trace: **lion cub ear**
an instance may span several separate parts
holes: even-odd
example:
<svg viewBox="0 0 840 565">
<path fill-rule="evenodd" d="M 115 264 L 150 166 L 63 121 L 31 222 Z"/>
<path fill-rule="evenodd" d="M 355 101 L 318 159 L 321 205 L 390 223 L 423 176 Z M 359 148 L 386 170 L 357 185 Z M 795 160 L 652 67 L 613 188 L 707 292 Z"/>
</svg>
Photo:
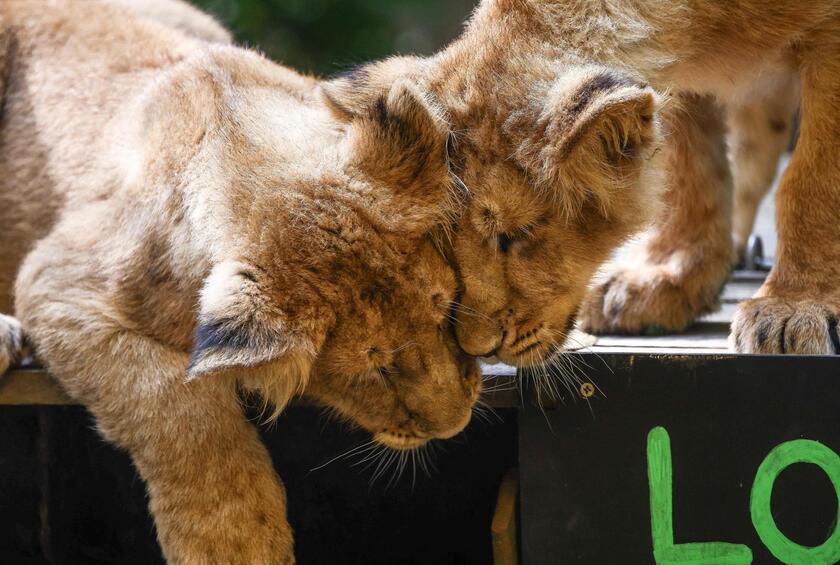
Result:
<svg viewBox="0 0 840 565">
<path fill-rule="evenodd" d="M 286 390 L 278 396 L 289 398 L 305 387 L 315 357 L 323 341 L 322 333 L 312 320 L 295 323 L 270 301 L 262 289 L 256 271 L 243 263 L 231 261 L 218 264 L 209 275 L 201 292 L 199 317 L 188 374 L 188 380 L 212 374 L 240 372 L 244 369 L 257 370 L 272 377 L 275 386 Z"/>
<path fill-rule="evenodd" d="M 401 208 L 398 212 L 402 215 L 413 215 L 423 223 L 424 212 L 432 211 L 443 212 L 451 204 L 452 186 L 447 163 L 447 150 L 450 128 L 444 111 L 409 75 L 402 58 L 394 58 L 362 68 L 353 75 L 325 83 L 322 87 L 323 97 L 337 119 L 347 123 L 348 165 L 400 195 Z"/>
<path fill-rule="evenodd" d="M 332 79 L 322 84 L 321 94 L 323 99 L 337 120 L 349 123 L 368 112 L 375 102 L 389 91 L 392 85 L 399 80 L 418 76 L 423 73 L 425 62 L 422 58 L 409 56 L 394 56 L 383 60 L 358 66 L 337 75 Z"/>
<path fill-rule="evenodd" d="M 652 155 L 660 140 L 658 111 L 663 99 L 648 85 L 635 82 L 619 72 L 601 67 L 583 67 L 567 71 L 524 110 L 516 113 L 506 121 L 505 130 L 517 143 L 514 156 L 520 164 L 540 185 L 551 188 L 570 213 L 578 212 L 586 201 L 594 201 L 607 216 L 622 200 L 622 193 L 637 179 L 642 163 Z"/>
</svg>

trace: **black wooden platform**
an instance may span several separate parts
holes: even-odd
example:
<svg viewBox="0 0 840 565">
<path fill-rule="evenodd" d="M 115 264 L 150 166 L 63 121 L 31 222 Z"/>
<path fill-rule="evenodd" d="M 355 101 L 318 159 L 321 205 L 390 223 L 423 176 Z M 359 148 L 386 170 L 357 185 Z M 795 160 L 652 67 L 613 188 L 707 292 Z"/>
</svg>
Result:
<svg viewBox="0 0 840 565">
<path fill-rule="evenodd" d="M 755 356 L 697 354 L 680 357 L 643 352 L 630 355 L 619 353 L 580 356 L 591 368 L 587 376 L 604 392 L 585 402 L 578 400 L 541 410 L 529 404 L 520 413 L 519 432 L 521 543 L 524 565 L 551 564 L 654 564 L 651 516 L 657 513 L 673 522 L 674 542 L 728 542 L 746 545 L 757 564 L 778 563 L 758 536 L 750 514 L 751 489 L 760 464 L 777 445 L 800 439 L 816 440 L 840 454 L 840 359 L 833 357 Z M 781 473 L 773 491 L 772 515 L 781 531 L 797 544 L 811 546 L 823 544 L 838 523 L 837 495 L 827 474 L 814 465 L 798 464 Z M 670 437 L 673 471 L 673 510 L 651 500 L 649 484 L 648 436 L 655 428 L 663 428 Z M 738 563 L 712 559 L 671 563 Z M 805 560 L 796 563 L 836 563 L 831 561 Z"/>
<path fill-rule="evenodd" d="M 498 410 L 499 420 L 489 423 L 475 422 L 463 436 L 434 448 L 428 473 L 407 469 L 399 481 L 389 485 L 390 473 L 371 483 L 375 468 L 357 464 L 361 458 L 342 459 L 319 468 L 331 459 L 370 439 L 366 435 L 329 422 L 312 406 L 292 406 L 281 417 L 276 425 L 261 432 L 287 490 L 290 522 L 295 532 L 297 561 L 303 565 L 398 565 L 402 564 L 483 565 L 492 562 L 490 525 L 501 478 L 517 464 L 517 411 L 509 409 Z M 93 429 L 93 422 L 82 406 L 7 406 L 0 408 L 0 563 L 7 565 L 154 565 L 163 563 L 147 508 L 143 481 L 138 478 L 127 455 L 105 443 Z"/>
<path fill-rule="evenodd" d="M 679 336 L 599 337 L 566 365 L 561 402 L 525 403 L 519 414 L 521 561 L 526 565 L 711 564 L 840 563 L 839 497 L 840 481 L 840 356 L 765 356 L 732 354 L 727 347 L 728 322 L 738 302 L 753 295 L 764 273 L 739 273 L 734 276 L 723 292 L 721 309 Z M 811 445 L 818 441 L 828 460 L 818 467 L 807 453 L 776 476 L 758 471 L 763 462 L 792 446 Z M 761 510 L 752 493 L 757 476 L 762 476 L 773 503 Z M 670 465 L 671 481 L 654 481 L 665 462 Z M 540 374 L 522 375 L 530 384 L 540 380 Z M 583 400 L 578 393 L 581 387 L 594 395 Z M 768 532 L 775 532 L 775 540 L 764 541 Z M 670 445 L 668 458 L 660 449 Z"/>
</svg>

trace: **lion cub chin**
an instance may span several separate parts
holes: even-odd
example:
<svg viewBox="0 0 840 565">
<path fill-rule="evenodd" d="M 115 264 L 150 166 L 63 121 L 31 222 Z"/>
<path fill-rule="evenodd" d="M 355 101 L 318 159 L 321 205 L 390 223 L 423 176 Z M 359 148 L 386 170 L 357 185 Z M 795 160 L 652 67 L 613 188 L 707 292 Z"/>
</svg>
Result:
<svg viewBox="0 0 840 565">
<path fill-rule="evenodd" d="M 18 219 L 7 249 L 32 249 L 20 262 L 10 255 L 16 276 L 15 309 L 40 359 L 71 395 L 89 407 L 103 436 L 128 451 L 147 486 L 159 540 L 167 560 L 174 563 L 288 563 L 293 561 L 292 536 L 286 517 L 284 490 L 255 428 L 242 414 L 239 390 L 258 390 L 277 414 L 293 396 L 304 393 L 371 432 L 376 441 L 396 449 L 411 449 L 435 438 L 450 438 L 467 424 L 482 381 L 476 364 L 457 349 L 447 318 L 456 293 L 455 276 L 426 236 L 453 204 L 446 161 L 447 125 L 411 81 L 400 81 L 348 122 L 337 122 L 318 96 L 319 83 L 284 69 L 247 50 L 199 42 L 107 6 L 70 0 L 48 11 L 18 2 L 5 12 L 17 56 L 3 57 L 6 100 L 0 149 L 0 195 L 11 194 L 12 209 L 0 211 Z M 16 194 L 30 194 L 56 209 L 29 219 L 30 202 L 15 202 Z M 50 176 L 32 173 L 35 167 L 47 155 Z M 30 119 L 32 113 L 51 116 L 49 123 Z"/>
</svg>

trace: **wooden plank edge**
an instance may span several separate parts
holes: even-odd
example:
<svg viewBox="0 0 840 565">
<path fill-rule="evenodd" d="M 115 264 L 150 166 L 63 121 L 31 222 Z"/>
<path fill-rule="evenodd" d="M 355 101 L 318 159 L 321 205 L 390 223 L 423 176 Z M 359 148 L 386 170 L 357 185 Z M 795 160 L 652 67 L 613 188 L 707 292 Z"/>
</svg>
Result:
<svg viewBox="0 0 840 565">
<path fill-rule="evenodd" d="M 5 374 L 0 376 L 0 405 L 75 405 L 80 404 L 68 396 L 57 381 L 44 369 L 31 367 L 32 368 L 16 368 Z M 516 379 L 516 368 L 501 364 L 482 364 L 484 387 L 489 391 L 482 395 L 482 401 L 494 408 L 514 408 L 519 406 L 520 402 Z M 294 401 L 298 405 L 311 404 L 304 398 Z"/>
<path fill-rule="evenodd" d="M 648 347 L 626 346 L 597 346 L 574 352 L 575 354 L 590 355 L 611 354 L 634 355 L 644 355 L 649 354 L 681 356 L 686 355 L 738 355 L 727 348 L 717 347 L 687 348 L 652 346 Z"/>
<path fill-rule="evenodd" d="M 73 405 L 78 403 L 69 397 L 55 380 L 43 369 L 18 369 L 0 376 L 0 405 Z"/>
</svg>

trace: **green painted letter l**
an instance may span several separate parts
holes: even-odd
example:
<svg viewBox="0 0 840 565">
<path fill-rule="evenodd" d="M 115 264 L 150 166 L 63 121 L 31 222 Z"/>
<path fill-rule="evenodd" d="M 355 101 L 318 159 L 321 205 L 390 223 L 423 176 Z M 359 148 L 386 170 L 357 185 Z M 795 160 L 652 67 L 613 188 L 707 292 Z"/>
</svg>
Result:
<svg viewBox="0 0 840 565">
<path fill-rule="evenodd" d="M 663 427 L 656 427 L 649 432 L 647 443 L 648 477 L 650 492 L 650 507 L 654 557 L 657 565 L 750 565 L 752 561 L 752 553 L 749 547 L 743 545 L 718 542 L 674 544 L 672 502 L 672 471 L 670 441 L 668 433 Z"/>
</svg>

